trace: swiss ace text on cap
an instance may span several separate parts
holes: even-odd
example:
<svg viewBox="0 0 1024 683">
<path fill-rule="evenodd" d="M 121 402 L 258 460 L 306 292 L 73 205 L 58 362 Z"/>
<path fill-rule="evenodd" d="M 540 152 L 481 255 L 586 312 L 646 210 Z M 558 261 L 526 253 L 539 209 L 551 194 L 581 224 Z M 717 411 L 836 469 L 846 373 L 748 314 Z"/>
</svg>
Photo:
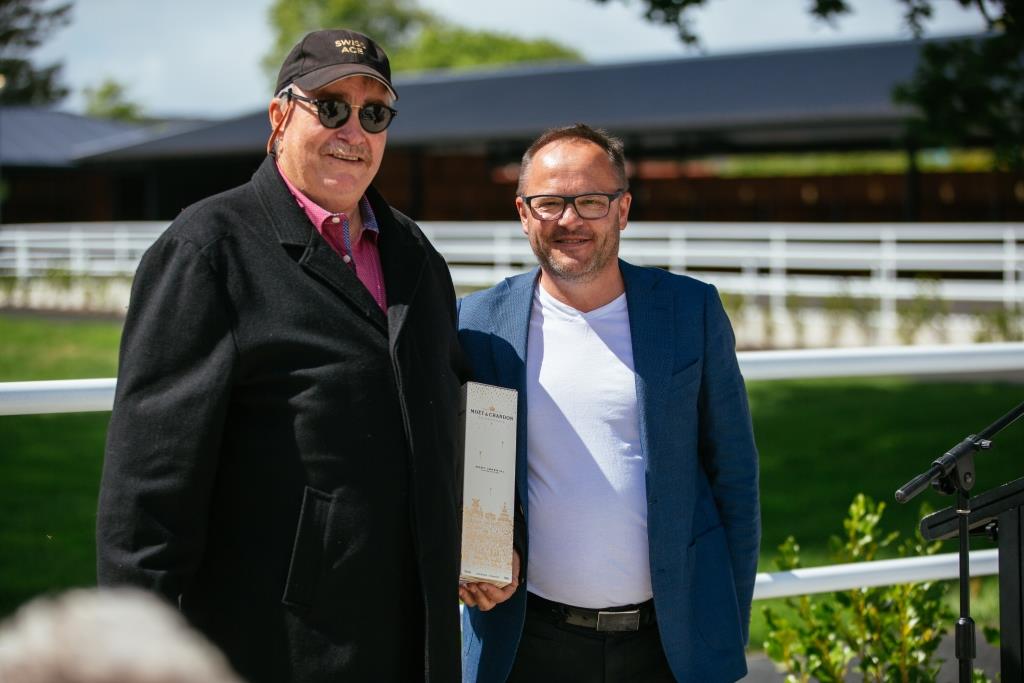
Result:
<svg viewBox="0 0 1024 683">
<path fill-rule="evenodd" d="M 358 32 L 340 29 L 314 31 L 308 34 L 294 46 L 285 59 L 279 72 L 275 93 L 279 93 L 293 83 L 306 92 L 314 91 L 337 80 L 356 75 L 368 76 L 382 83 L 397 100 L 397 95 L 391 83 L 391 72 L 388 57 L 380 46 L 370 38 Z"/>
</svg>

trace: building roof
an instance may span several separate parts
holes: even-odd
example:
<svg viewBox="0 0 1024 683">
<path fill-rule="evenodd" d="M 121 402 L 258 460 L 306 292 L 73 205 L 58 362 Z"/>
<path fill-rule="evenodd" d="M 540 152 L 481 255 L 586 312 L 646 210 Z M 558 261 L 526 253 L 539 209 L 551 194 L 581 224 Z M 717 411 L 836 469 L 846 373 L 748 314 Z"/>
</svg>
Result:
<svg viewBox="0 0 1024 683">
<path fill-rule="evenodd" d="M 116 137 L 140 129 L 138 125 L 91 118 L 41 107 L 23 106 L 0 107 L 0 162 L 4 166 L 60 167 L 71 166 L 87 144 L 100 139 Z"/>
<path fill-rule="evenodd" d="M 208 121 L 187 120 L 151 121 L 144 123 L 125 122 L 80 115 L 39 106 L 0 106 L 0 165 L 10 167 L 70 167 L 76 165 L 79 159 L 109 150 L 130 147 L 164 135 L 175 134 L 208 125 Z"/>
<path fill-rule="evenodd" d="M 896 144 L 902 137 L 907 111 L 892 103 L 892 87 L 912 76 L 920 55 L 921 41 L 899 41 L 611 64 L 533 65 L 468 72 L 440 72 L 396 77 L 400 114 L 389 131 L 389 147 L 478 146 L 523 143 L 548 128 L 583 121 L 627 138 L 630 148 L 694 148 L 717 151 L 811 147 L 860 147 Z M 146 140 L 80 155 L 82 161 L 129 161 L 261 153 L 270 130 L 265 109 L 255 113 L 189 130 L 149 136 Z"/>
</svg>

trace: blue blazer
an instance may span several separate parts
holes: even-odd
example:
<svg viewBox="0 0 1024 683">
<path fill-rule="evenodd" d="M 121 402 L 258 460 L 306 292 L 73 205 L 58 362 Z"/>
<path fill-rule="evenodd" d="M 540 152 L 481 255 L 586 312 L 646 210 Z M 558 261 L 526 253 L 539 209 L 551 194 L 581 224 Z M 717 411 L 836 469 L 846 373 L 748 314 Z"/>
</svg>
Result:
<svg viewBox="0 0 1024 683">
<path fill-rule="evenodd" d="M 658 628 L 671 669 L 678 681 L 735 681 L 747 673 L 744 653 L 760 542 L 757 457 L 744 383 L 738 368 L 733 331 L 714 287 L 687 277 L 621 262 L 630 321 L 639 407 L 641 442 L 645 457 L 650 566 Z M 476 380 L 519 390 L 516 480 L 520 550 L 525 568 L 529 550 L 525 524 L 528 518 L 525 378 L 527 338 L 533 293 L 539 269 L 508 279 L 488 290 L 474 293 L 460 302 L 459 337 Z M 463 676 L 465 681 L 505 682 L 514 662 L 525 619 L 526 581 L 508 601 L 486 612 L 466 607 L 463 616 Z"/>
</svg>

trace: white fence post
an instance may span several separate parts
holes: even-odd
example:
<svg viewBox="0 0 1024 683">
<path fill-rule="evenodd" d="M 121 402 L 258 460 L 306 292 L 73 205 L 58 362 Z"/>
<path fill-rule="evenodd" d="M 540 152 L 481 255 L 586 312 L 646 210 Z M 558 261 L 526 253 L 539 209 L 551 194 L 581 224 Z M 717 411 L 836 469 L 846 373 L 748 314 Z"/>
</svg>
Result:
<svg viewBox="0 0 1024 683">
<path fill-rule="evenodd" d="M 1017 289 L 1019 285 L 1017 281 L 1019 269 L 1017 262 L 1017 254 L 1016 235 L 1012 229 L 1006 228 L 1004 232 L 1003 282 L 1004 286 L 1003 303 L 1005 309 L 1012 310 L 1018 303 Z"/>
<path fill-rule="evenodd" d="M 675 228 L 670 230 L 669 235 L 669 267 L 672 272 L 679 273 L 685 273 L 687 266 L 687 233 L 685 228 Z"/>
<path fill-rule="evenodd" d="M 498 226 L 494 226 L 492 229 L 494 248 L 493 261 L 494 265 L 493 272 L 493 281 L 498 282 L 512 274 L 511 263 L 511 241 L 509 233 Z"/>
<path fill-rule="evenodd" d="M 16 276 L 20 279 L 28 278 L 31 274 L 30 256 L 29 253 L 30 246 L 28 236 L 24 231 L 16 231 L 14 236 L 16 259 Z"/>
<path fill-rule="evenodd" d="M 786 248 L 787 238 L 785 229 L 778 228 L 770 231 L 770 260 L 771 288 L 770 303 L 775 321 L 781 320 L 786 312 L 786 298 L 787 294 L 786 279 L 787 264 L 786 259 Z"/>
<path fill-rule="evenodd" d="M 880 258 L 877 273 L 876 288 L 879 298 L 879 317 L 878 326 L 879 338 L 884 341 L 892 339 L 897 327 L 895 283 L 896 270 L 895 265 L 896 237 L 892 229 L 883 229 L 880 236 Z"/>
<path fill-rule="evenodd" d="M 134 272 L 134 265 L 130 258 L 130 238 L 124 226 L 118 226 L 115 231 L 114 236 L 114 258 L 113 268 L 116 273 Z"/>
<path fill-rule="evenodd" d="M 69 237 L 69 245 L 70 249 L 69 270 L 73 275 L 83 275 L 88 274 L 88 270 L 87 265 L 88 261 L 87 248 L 83 234 L 80 227 L 76 226 L 71 229 Z"/>
</svg>

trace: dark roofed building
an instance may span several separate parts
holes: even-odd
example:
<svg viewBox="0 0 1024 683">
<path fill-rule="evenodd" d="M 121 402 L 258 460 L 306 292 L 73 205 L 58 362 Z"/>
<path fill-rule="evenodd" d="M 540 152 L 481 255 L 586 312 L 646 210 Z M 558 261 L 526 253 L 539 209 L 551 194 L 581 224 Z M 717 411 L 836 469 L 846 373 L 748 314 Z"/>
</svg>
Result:
<svg viewBox="0 0 1024 683">
<path fill-rule="evenodd" d="M 66 168 L 74 165 L 76 157 L 89 151 L 89 144 L 98 140 L 125 139 L 124 135 L 140 131 L 140 125 L 97 119 L 38 107 L 17 106 L 0 108 L 0 160 L 5 168 Z"/>
<path fill-rule="evenodd" d="M 581 121 L 604 127 L 644 148 L 681 148 L 706 152 L 745 151 L 764 149 L 876 147 L 900 143 L 907 112 L 892 104 L 892 86 L 910 77 L 918 60 L 919 46 L 912 42 L 881 43 L 599 65 L 577 64 L 514 67 L 463 72 L 440 72 L 396 77 L 400 113 L 389 131 L 389 148 L 421 149 L 492 146 L 513 147 L 516 151 L 546 128 Z M 221 155 L 261 153 L 269 132 L 266 111 L 260 112 L 174 135 L 164 135 L 83 158 L 92 161 L 158 160 L 210 154 Z"/>
<path fill-rule="evenodd" d="M 599 65 L 531 65 L 510 68 L 397 76 L 399 115 L 389 131 L 388 147 L 377 184 L 394 204 L 419 219 L 514 219 L 512 203 L 517 159 L 531 139 L 547 128 L 582 121 L 608 129 L 626 140 L 628 155 L 633 162 L 634 216 L 638 219 L 707 220 L 897 220 L 913 217 L 937 219 L 919 207 L 920 179 L 903 176 L 750 180 L 679 175 L 658 161 L 682 162 L 702 155 L 817 150 L 906 150 L 905 123 L 908 112 L 892 103 L 892 88 L 912 75 L 919 57 L 920 43 L 901 41 Z M 175 130 L 136 132 L 135 139 L 107 137 L 73 152 L 76 166 L 115 175 L 121 189 L 110 209 L 110 218 L 171 218 L 188 203 L 245 181 L 262 158 L 269 129 L 266 110 L 232 119 Z M 1000 218 L 991 211 L 979 217 L 977 207 L 966 208 L 967 216 L 941 206 L 938 219 Z"/>
<path fill-rule="evenodd" d="M 188 130 L 206 123 L 199 121 L 154 122 L 143 124 L 93 118 L 43 107 L 13 106 L 0 108 L 0 174 L 3 180 L 2 220 L 7 223 L 50 221 L 105 220 L 110 218 L 112 205 L 119 204 L 123 181 L 116 169 L 82 164 L 79 159 L 101 150 L 133 145 L 152 138 L 155 132 Z"/>
</svg>

